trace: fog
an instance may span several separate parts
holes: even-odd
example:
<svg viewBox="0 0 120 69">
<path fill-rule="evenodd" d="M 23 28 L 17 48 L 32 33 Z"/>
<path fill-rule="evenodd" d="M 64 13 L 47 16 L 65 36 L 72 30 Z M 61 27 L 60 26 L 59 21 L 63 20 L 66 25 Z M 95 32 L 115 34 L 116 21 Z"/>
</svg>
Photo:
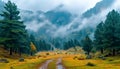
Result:
<svg viewBox="0 0 120 69">
<path fill-rule="evenodd" d="M 113 0 L 116 2 L 114 2 L 110 5 L 109 6 L 104 8 L 103 10 L 102 8 L 100 12 L 96 14 L 91 14 L 93 15 L 88 18 L 82 17 L 82 14 L 91 8 L 95 8 L 93 7 L 99 2 L 103 0 L 83 0 L 85 1 L 81 0 L 48 0 L 50 1 L 46 0 L 28 0 L 30 1 L 24 0 L 10 0 L 16 3 L 20 9 L 30 10 L 34 11 L 41 10 L 44 12 L 50 11 L 50 10 L 54 9 L 60 5 L 62 5 L 61 11 L 62 10 L 69 12 L 73 15 L 77 15 L 73 17 L 75 18 L 73 18 L 72 17 L 71 22 L 66 25 L 58 27 L 49 21 L 48 19 L 44 18 L 44 16 L 42 17 L 44 21 L 40 22 L 39 22 L 35 20 L 30 21 L 30 22 L 24 24 L 28 27 L 25 28 L 33 31 L 37 33 L 39 30 L 46 26 L 47 26 L 47 31 L 46 29 L 45 33 L 50 33 L 48 34 L 52 36 L 53 37 L 65 37 L 72 33 L 73 32 L 79 31 L 87 27 L 90 27 L 95 28 L 97 24 L 101 23 L 100 22 L 105 20 L 106 16 L 108 13 L 109 12 L 114 9 L 118 11 L 120 11 L 120 0 Z M 91 37 L 93 34 L 95 33 L 91 33 Z M 6 1 L 8 0 L 3 0 Z"/>
<path fill-rule="evenodd" d="M 30 1 L 26 0 L 12 0 L 10 1 L 15 2 L 20 9 L 27 10 L 38 11 L 36 10 L 48 11 L 55 8 L 60 5 L 63 4 L 64 5 L 64 9 L 65 9 L 73 13 L 78 13 L 86 11 L 88 9 L 93 7 L 97 2 L 102 1 L 100 0 L 91 0 L 93 1 L 89 0 L 83 0 L 85 1 L 81 0 L 28 0 Z M 2 0 L 6 2 L 9 0 Z"/>
</svg>

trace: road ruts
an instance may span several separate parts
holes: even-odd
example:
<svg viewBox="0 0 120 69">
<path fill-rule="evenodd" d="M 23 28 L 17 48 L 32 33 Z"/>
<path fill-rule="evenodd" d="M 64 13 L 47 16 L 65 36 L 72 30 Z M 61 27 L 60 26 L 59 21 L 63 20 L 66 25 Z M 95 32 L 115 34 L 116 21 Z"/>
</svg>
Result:
<svg viewBox="0 0 120 69">
<path fill-rule="evenodd" d="M 50 60 L 48 60 L 44 63 L 43 64 L 39 69 L 47 69 L 49 63 L 53 61 L 52 59 Z"/>
<path fill-rule="evenodd" d="M 56 65 L 56 69 L 65 69 L 62 64 L 62 58 L 59 58 L 56 63 L 57 67 Z"/>
</svg>

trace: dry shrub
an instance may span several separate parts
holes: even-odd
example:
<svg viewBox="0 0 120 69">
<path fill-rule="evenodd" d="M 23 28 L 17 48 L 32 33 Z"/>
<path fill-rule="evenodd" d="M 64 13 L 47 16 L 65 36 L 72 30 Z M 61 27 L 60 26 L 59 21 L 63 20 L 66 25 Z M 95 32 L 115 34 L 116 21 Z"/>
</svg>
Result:
<svg viewBox="0 0 120 69">
<path fill-rule="evenodd" d="M 46 53 L 46 55 L 51 55 L 48 53 Z"/>
<path fill-rule="evenodd" d="M 75 56 L 73 58 L 74 60 L 78 58 L 79 57 Z"/>
<path fill-rule="evenodd" d="M 79 60 L 85 60 L 86 58 L 86 56 L 84 55 L 82 55 L 76 58 Z"/>
<path fill-rule="evenodd" d="M 41 57 L 46 58 L 48 56 L 43 56 Z"/>
<path fill-rule="evenodd" d="M 95 64 L 90 62 L 89 62 L 85 65 L 90 66 L 95 66 Z"/>
<path fill-rule="evenodd" d="M 36 57 L 39 58 L 43 56 L 39 55 Z"/>
</svg>

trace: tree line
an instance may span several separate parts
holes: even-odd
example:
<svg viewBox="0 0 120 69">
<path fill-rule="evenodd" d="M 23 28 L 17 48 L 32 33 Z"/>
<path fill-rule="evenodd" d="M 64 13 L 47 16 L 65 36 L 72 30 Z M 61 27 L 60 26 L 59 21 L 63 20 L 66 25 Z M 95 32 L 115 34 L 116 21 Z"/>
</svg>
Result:
<svg viewBox="0 0 120 69">
<path fill-rule="evenodd" d="M 118 11 L 113 10 L 109 12 L 106 17 L 105 21 L 101 21 L 96 27 L 96 29 L 94 33 L 94 38 L 92 41 L 89 36 L 90 35 L 86 35 L 86 37 L 79 42 L 81 44 L 79 44 L 86 53 L 87 54 L 89 55 L 91 51 L 95 50 L 95 52 L 100 51 L 102 55 L 103 54 L 107 54 L 105 56 L 114 56 L 120 54 L 120 13 L 116 12 Z M 75 46 L 73 41 L 67 41 L 69 42 L 65 43 L 65 49 L 67 49 L 71 47 L 74 47 Z M 107 53 L 106 52 L 107 50 Z"/>
<path fill-rule="evenodd" d="M 94 49 L 97 51 L 100 51 L 102 55 L 103 54 L 106 54 L 105 56 L 114 56 L 120 54 L 120 13 L 116 12 L 118 11 L 113 10 L 109 12 L 106 17 L 105 21 L 103 21 L 98 24 L 94 33 L 94 40 L 92 40 L 88 37 L 90 36 L 86 36 L 84 40 L 83 38 L 82 44 L 83 42 L 83 48 L 88 54 L 88 56 L 90 52 Z M 107 50 L 107 54 L 106 53 Z"/>
</svg>

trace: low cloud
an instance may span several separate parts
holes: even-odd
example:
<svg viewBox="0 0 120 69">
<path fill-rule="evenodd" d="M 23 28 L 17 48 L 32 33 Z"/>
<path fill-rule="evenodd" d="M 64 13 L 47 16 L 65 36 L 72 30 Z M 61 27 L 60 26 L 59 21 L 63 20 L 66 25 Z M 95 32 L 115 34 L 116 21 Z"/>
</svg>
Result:
<svg viewBox="0 0 120 69">
<path fill-rule="evenodd" d="M 11 1 L 16 3 L 20 9 L 28 10 L 37 11 L 37 10 L 48 11 L 55 8 L 60 5 L 63 4 L 64 5 L 64 9 L 65 9 L 73 13 L 81 13 L 94 6 L 97 2 L 102 1 L 100 0 L 91 0 L 93 1 L 89 0 L 83 0 L 85 1 L 81 0 L 11 0 Z M 6 2 L 9 0 L 2 0 Z"/>
<path fill-rule="evenodd" d="M 50 35 L 54 37 L 61 37 L 59 36 L 63 37 L 67 36 L 73 32 L 79 31 L 83 29 L 83 28 L 90 27 L 95 28 L 97 24 L 106 19 L 106 14 L 107 16 L 108 12 L 114 9 L 118 11 L 120 11 L 120 0 L 115 0 L 115 2 L 110 6 L 108 7 L 110 8 L 102 9 L 101 12 L 95 15 L 93 15 L 89 18 L 83 18 L 81 17 L 82 13 L 91 8 L 98 2 L 102 0 L 83 0 L 85 1 L 81 0 L 48 0 L 50 1 L 46 0 L 28 0 L 30 1 L 24 0 L 11 0 L 14 2 L 22 9 L 34 10 L 37 11 L 35 10 L 40 10 L 47 11 L 57 7 L 58 6 L 62 4 L 65 6 L 62 8 L 72 13 L 78 13 L 79 15 L 73 19 L 72 18 L 71 22 L 64 26 L 62 26 L 58 27 L 51 23 L 46 19 L 46 20 L 42 22 L 37 22 L 39 21 L 34 20 L 29 23 L 26 23 L 27 27 L 25 28 L 32 30 L 36 32 L 38 32 L 38 29 L 39 31 L 42 27 L 47 25 L 48 29 L 45 31 Z M 93 33 L 90 34 L 93 35 Z"/>
</svg>

